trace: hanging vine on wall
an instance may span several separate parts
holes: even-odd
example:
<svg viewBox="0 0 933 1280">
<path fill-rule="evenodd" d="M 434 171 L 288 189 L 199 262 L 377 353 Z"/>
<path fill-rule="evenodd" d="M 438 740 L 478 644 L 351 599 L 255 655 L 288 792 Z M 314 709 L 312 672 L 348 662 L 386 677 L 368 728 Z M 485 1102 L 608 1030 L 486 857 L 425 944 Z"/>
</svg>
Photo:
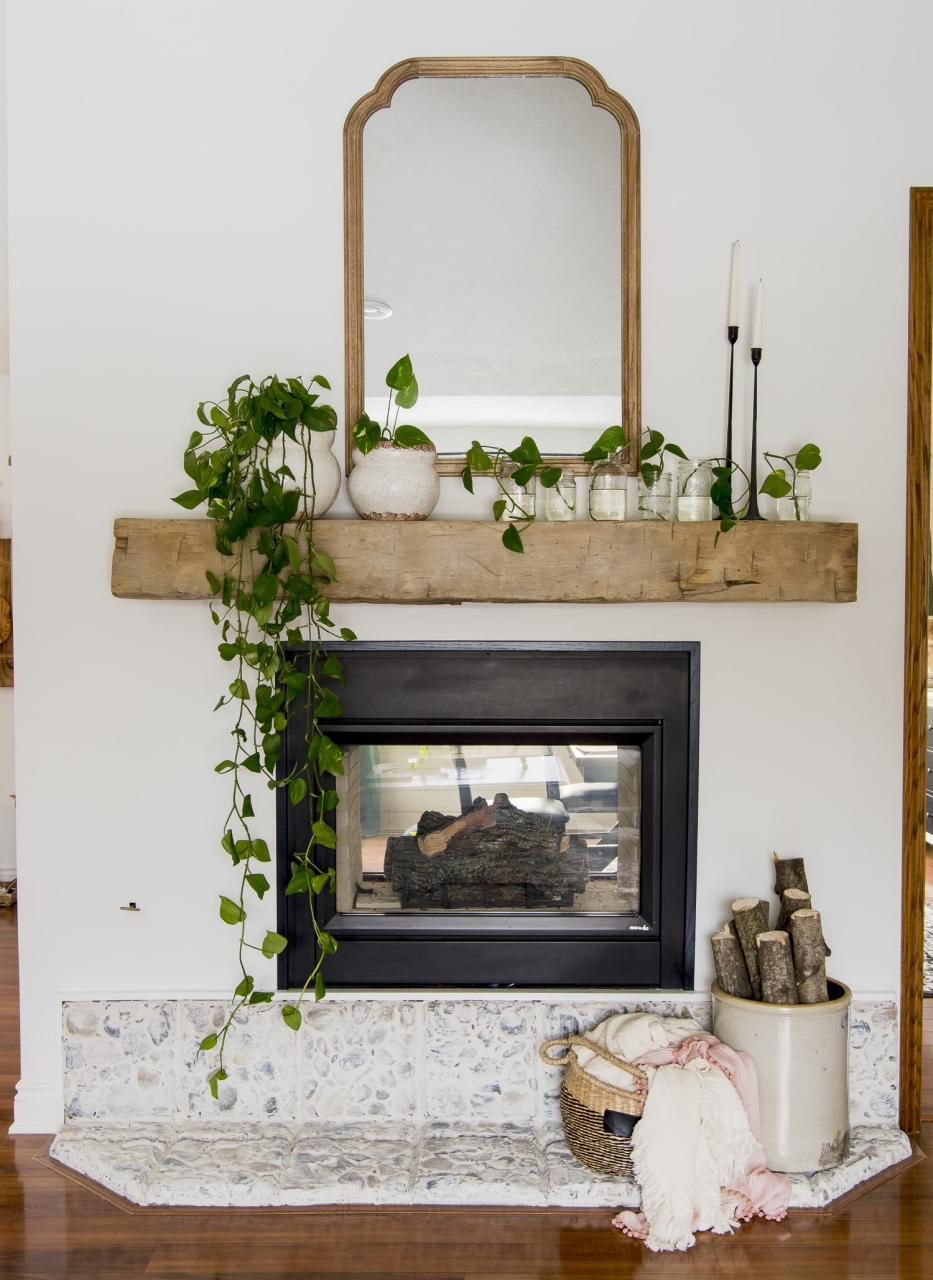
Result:
<svg viewBox="0 0 933 1280">
<path fill-rule="evenodd" d="M 200 1051 L 217 1050 L 217 1065 L 208 1078 L 213 1097 L 226 1077 L 223 1052 L 235 1016 L 243 1006 L 271 1002 L 273 991 L 257 990 L 248 960 L 254 950 L 268 960 L 285 950 L 286 938 L 270 930 L 258 941 L 250 940 L 247 929 L 252 898 L 261 900 L 271 887 L 261 865 L 272 861 L 267 841 L 255 834 L 252 788 L 264 781 L 269 789 L 285 789 L 292 806 L 308 806 L 311 836 L 306 849 L 293 854 L 291 879 L 285 893 L 306 895 L 318 956 L 296 1000 L 282 1005 L 284 1023 L 297 1032 L 302 1022 L 301 1003 L 310 988 L 318 1000 L 326 994 L 322 966 L 338 942 L 318 924 L 315 907 L 317 895 L 334 886 L 334 872 L 315 863 L 314 846 L 335 847 L 336 837 L 330 817 L 337 805 L 337 793 L 326 785 L 328 775 L 342 774 L 342 752 L 318 724 L 341 714 L 340 699 L 329 684 L 342 678 L 340 661 L 325 648 L 328 638 L 356 639 L 352 631 L 332 625 L 327 588 L 335 576 L 334 562 L 314 545 L 314 469 L 310 446 L 314 433 L 332 431 L 337 415 L 314 388 L 331 389 L 321 374 L 309 379 L 268 377 L 257 383 L 244 374 L 229 387 L 225 402 L 203 402 L 196 413 L 204 429 L 190 435 L 183 466 L 195 486 L 173 500 L 189 511 L 207 503 L 207 514 L 215 523 L 215 547 L 229 562 L 222 577 L 206 573 L 214 594 L 210 616 L 220 631 L 219 656 L 231 666 L 232 678 L 214 710 L 228 709 L 233 718 L 231 755 L 215 767 L 231 784 L 230 802 L 220 843 L 240 877 L 234 895 L 220 895 L 219 918 L 236 930 L 240 977 L 223 1027 L 201 1040 Z M 304 758 L 280 778 L 277 770 L 289 708 L 298 698 L 304 702 Z M 307 666 L 296 660 L 296 646 L 307 646 Z"/>
</svg>

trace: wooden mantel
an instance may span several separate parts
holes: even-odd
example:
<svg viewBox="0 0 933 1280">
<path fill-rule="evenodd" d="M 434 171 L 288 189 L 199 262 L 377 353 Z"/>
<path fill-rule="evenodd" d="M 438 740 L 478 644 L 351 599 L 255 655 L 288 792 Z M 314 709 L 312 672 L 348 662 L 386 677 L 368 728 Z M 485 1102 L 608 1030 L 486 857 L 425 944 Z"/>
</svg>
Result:
<svg viewBox="0 0 933 1280">
<path fill-rule="evenodd" d="M 525 554 L 511 553 L 500 544 L 502 525 L 466 521 L 380 522 L 323 518 L 315 527 L 317 545 L 334 559 L 339 578 L 328 590 L 333 601 L 394 603 L 533 602 L 848 602 L 856 600 L 858 525 L 849 523 L 745 522 L 717 540 L 718 523 L 622 522 L 535 523 L 524 535 Z M 200 599 L 211 596 L 204 570 L 222 571 L 223 562 L 214 548 L 212 523 L 206 519 L 116 519 L 111 592 L 121 598 Z"/>
</svg>

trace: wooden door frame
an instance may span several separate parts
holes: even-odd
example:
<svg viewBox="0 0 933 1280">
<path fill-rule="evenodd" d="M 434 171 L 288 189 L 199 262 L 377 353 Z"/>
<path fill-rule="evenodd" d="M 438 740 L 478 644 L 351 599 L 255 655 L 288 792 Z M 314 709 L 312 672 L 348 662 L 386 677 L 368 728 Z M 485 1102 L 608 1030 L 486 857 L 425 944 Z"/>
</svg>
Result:
<svg viewBox="0 0 933 1280">
<path fill-rule="evenodd" d="M 910 200 L 909 312 L 908 321 L 908 413 L 906 516 L 903 816 L 900 1077 L 900 1123 L 905 1132 L 914 1133 L 920 1129 L 923 1020 L 923 931 L 926 843 L 927 662 L 930 555 L 931 364 L 933 360 L 933 188 L 912 188 Z"/>
</svg>

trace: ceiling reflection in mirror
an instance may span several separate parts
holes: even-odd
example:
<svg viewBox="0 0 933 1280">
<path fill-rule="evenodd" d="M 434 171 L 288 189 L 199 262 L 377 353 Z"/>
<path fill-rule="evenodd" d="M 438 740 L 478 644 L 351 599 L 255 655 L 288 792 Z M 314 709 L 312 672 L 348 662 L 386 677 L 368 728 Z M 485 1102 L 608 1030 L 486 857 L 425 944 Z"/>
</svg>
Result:
<svg viewBox="0 0 933 1280">
<path fill-rule="evenodd" d="M 532 434 L 546 453 L 581 454 L 605 426 L 622 420 L 622 151 L 619 121 L 593 104 L 586 87 L 571 78 L 499 76 L 489 78 L 414 79 L 398 87 L 388 110 L 377 111 L 365 124 L 363 155 L 364 394 L 366 411 L 379 422 L 387 420 L 386 372 L 402 353 L 410 353 L 420 387 L 419 403 L 403 415 L 431 435 L 440 455 L 464 454 L 474 437 L 511 447 L 525 434 Z"/>
</svg>

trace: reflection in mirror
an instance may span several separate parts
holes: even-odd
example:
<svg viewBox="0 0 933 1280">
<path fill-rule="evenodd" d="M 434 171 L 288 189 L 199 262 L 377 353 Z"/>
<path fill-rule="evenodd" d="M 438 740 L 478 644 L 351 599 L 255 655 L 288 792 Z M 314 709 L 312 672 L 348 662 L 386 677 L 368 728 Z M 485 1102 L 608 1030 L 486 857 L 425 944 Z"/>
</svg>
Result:
<svg viewBox="0 0 933 1280">
<path fill-rule="evenodd" d="M 623 164 L 620 122 L 610 111 L 594 106 L 587 87 L 571 78 L 499 75 L 485 78 L 417 78 L 397 87 L 389 110 L 377 111 L 365 123 L 363 157 L 364 402 L 366 411 L 381 422 L 386 414 L 385 371 L 406 351 L 418 369 L 421 397 L 410 419 L 432 436 L 440 455 L 463 455 L 475 437 L 512 447 L 525 434 L 532 434 L 545 452 L 580 455 L 607 424 L 623 421 Z"/>
</svg>

